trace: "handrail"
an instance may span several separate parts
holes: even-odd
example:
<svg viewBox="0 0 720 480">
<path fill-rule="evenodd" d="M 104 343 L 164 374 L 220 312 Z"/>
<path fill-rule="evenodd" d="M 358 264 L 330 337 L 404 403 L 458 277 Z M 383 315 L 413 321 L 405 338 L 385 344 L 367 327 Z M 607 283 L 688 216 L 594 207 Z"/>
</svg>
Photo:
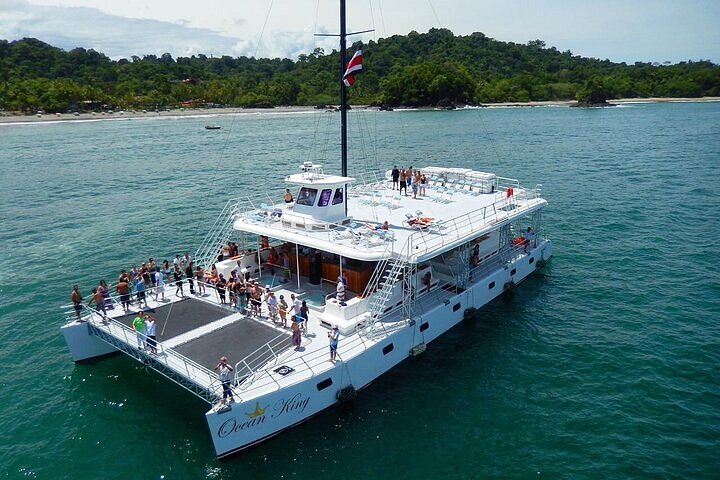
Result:
<svg viewBox="0 0 720 480">
<path fill-rule="evenodd" d="M 433 251 L 449 243 L 457 240 L 480 229 L 511 217 L 511 211 L 516 213 L 530 209 L 529 201 L 535 198 L 534 191 L 519 188 L 510 196 L 504 196 L 489 205 L 438 223 L 439 231 L 443 234 L 439 235 L 421 230 L 409 236 L 410 248 L 407 250 L 409 261 L 416 262 L 418 258 L 428 252 Z M 521 198 L 525 202 L 518 202 Z"/>
<path fill-rule="evenodd" d="M 207 391 L 212 392 L 214 386 L 218 385 L 219 381 L 218 375 L 206 367 L 188 358 L 169 347 L 164 346 L 162 342 L 156 340 L 157 355 L 153 357 L 154 360 L 165 365 L 168 368 L 176 372 L 185 374 L 188 379 L 193 379 L 197 384 L 206 385 Z M 140 350 L 133 346 L 138 334 L 135 330 L 119 321 L 87 306 L 83 306 L 87 312 L 83 319 L 88 322 L 92 323 L 95 327 L 101 329 L 110 335 L 123 341 L 131 348 L 135 350 Z M 182 373 L 170 360 L 175 359 L 177 363 L 185 369 Z M 97 324 L 94 315 L 98 315 L 102 320 L 100 325 Z M 122 334 L 121 339 L 112 329 L 119 329 Z M 199 383 L 198 379 L 205 379 L 205 383 Z"/>
<path fill-rule="evenodd" d="M 254 374 L 258 367 L 262 366 L 273 360 L 277 360 L 278 356 L 272 346 L 279 347 L 290 338 L 284 331 L 278 335 L 255 350 L 236 363 L 235 368 L 235 382 L 237 383 L 246 379 Z M 261 356 L 269 350 L 270 354 L 265 359 Z M 256 367 L 251 366 L 257 363 Z M 243 370 L 241 363 L 245 367 Z"/>
<path fill-rule="evenodd" d="M 241 382 L 238 388 L 241 394 L 237 397 L 243 402 L 243 396 L 274 384 L 277 389 L 283 388 L 276 379 L 273 367 L 280 362 L 276 362 L 272 365 L 264 368 L 259 368 L 253 371 L 252 376 L 245 379 L 237 378 Z M 323 345 L 308 351 L 286 363 L 292 364 L 295 361 L 299 361 L 304 368 L 295 368 L 295 373 L 302 373 L 307 370 L 313 375 L 316 368 L 327 364 L 329 353 L 327 345 Z M 338 354 L 343 350 L 347 351 L 359 347 L 366 348 L 364 340 L 359 334 L 352 339 L 340 342 L 341 348 Z M 289 385 L 295 384 L 305 380 L 305 376 L 297 375 Z M 285 355 L 279 355 L 276 360 L 284 360 Z"/>
<path fill-rule="evenodd" d="M 119 294 L 111 294 L 108 289 L 108 296 L 112 301 L 114 307 L 113 309 L 118 307 L 122 308 Z M 204 282 L 200 282 L 193 278 L 192 281 L 195 286 L 202 284 L 205 288 L 216 289 L 215 284 Z M 154 295 L 158 287 L 156 286 L 146 286 L 145 295 Z M 127 294 L 131 297 L 130 301 L 131 304 L 137 301 L 136 297 L 134 297 L 137 292 L 131 284 L 131 291 Z M 163 287 L 167 290 L 169 288 L 175 287 L 176 282 L 173 279 L 163 284 Z M 61 309 L 73 308 L 74 304 L 65 304 L 60 306 Z M 188 278 L 183 278 L 182 283 L 188 283 Z M 89 308 L 92 312 L 96 312 L 97 310 L 93 308 Z M 136 309 L 125 312 L 127 314 L 136 310 Z M 83 306 L 88 307 L 85 302 Z M 86 296 L 84 300 L 88 300 Z"/>
</svg>

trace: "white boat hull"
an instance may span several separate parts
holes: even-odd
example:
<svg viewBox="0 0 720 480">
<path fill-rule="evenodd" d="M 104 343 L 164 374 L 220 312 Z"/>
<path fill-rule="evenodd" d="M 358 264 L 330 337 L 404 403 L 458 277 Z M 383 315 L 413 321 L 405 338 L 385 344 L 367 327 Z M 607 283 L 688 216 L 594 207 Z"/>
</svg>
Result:
<svg viewBox="0 0 720 480">
<path fill-rule="evenodd" d="M 231 409 L 221 410 L 213 409 L 205 413 L 217 456 L 222 457 L 250 447 L 306 420 L 325 409 L 339 402 L 339 391 L 350 386 L 358 390 L 364 387 L 411 355 L 411 351 L 420 344 L 426 344 L 438 337 L 461 321 L 469 309 L 480 308 L 505 291 L 507 285 L 520 283 L 537 269 L 537 261 L 547 261 L 552 254 L 552 242 L 545 240 L 533 250 L 504 267 L 494 270 L 464 291 L 439 305 L 417 316 L 414 322 L 394 331 L 381 341 L 344 361 L 338 361 L 333 368 L 317 375 L 306 376 L 291 386 L 239 403 L 231 404 Z M 342 343 L 338 349 L 342 358 Z"/>
<path fill-rule="evenodd" d="M 117 349 L 100 339 L 89 331 L 88 324 L 84 322 L 75 321 L 65 324 L 60 328 L 74 361 L 77 362 L 117 352 Z"/>
</svg>

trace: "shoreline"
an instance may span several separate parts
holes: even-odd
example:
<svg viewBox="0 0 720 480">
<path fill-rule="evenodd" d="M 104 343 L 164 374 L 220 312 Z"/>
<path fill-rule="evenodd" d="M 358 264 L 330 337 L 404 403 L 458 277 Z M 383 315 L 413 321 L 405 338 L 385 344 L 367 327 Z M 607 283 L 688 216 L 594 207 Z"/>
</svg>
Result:
<svg viewBox="0 0 720 480">
<path fill-rule="evenodd" d="M 100 112 L 69 114 L 56 114 L 48 113 L 32 115 L 0 112 L 0 124 L 12 124 L 83 121 L 91 121 L 173 117 L 212 117 L 229 115 L 284 114 L 312 112 L 318 110 L 313 106 L 290 106 L 288 107 L 262 108 L 243 108 L 239 107 L 202 109 L 171 109 L 159 111 L 136 111 Z M 640 103 L 683 103 L 720 102 L 720 97 L 685 98 L 681 97 L 673 98 L 653 97 L 649 98 L 629 98 L 608 100 L 609 105 L 618 105 Z M 484 103 L 474 108 L 513 107 L 567 107 L 574 105 L 577 101 L 568 100 L 564 101 L 501 102 L 495 103 Z M 416 108 L 401 107 L 397 109 L 409 110 L 422 109 Z"/>
</svg>

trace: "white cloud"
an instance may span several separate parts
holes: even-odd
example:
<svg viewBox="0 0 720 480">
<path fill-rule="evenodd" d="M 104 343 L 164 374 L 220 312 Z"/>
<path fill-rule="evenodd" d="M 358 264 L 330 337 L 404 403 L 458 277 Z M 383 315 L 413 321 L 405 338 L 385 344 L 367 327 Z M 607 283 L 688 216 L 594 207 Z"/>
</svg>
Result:
<svg viewBox="0 0 720 480">
<path fill-rule="evenodd" d="M 174 57 L 200 53 L 207 55 L 250 55 L 294 58 L 319 46 L 328 51 L 334 49 L 338 39 L 314 37 L 313 32 L 338 32 L 337 0 L 253 0 L 214 0 L 210 2 L 189 0 L 0 0 L 0 38 L 14 40 L 24 37 L 34 37 L 65 49 L 77 47 L 93 48 L 115 59 L 135 55 L 171 53 Z M 497 40 L 525 43 L 530 40 L 541 39 L 551 46 L 585 56 L 628 62 L 700 59 L 720 60 L 720 0 L 689 0 L 682 2 L 671 0 L 607 0 L 603 2 L 559 2 L 555 0 L 508 0 L 500 3 L 495 0 L 369 0 L 365 2 L 348 2 L 348 30 L 355 31 L 374 28 L 375 32 L 351 39 L 368 40 L 411 31 L 424 32 L 433 27 L 446 27 L 461 36 L 478 30 Z M 264 23 L 272 4 L 269 23 Z"/>
</svg>

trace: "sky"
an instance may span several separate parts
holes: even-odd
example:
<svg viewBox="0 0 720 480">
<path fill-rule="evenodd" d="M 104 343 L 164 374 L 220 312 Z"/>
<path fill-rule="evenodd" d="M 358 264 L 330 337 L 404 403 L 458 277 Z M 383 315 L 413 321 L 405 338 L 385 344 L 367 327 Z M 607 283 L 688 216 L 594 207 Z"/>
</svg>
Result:
<svg viewBox="0 0 720 480">
<path fill-rule="evenodd" d="M 338 33 L 338 0 L 0 0 L 0 39 L 11 40 L 33 37 L 66 50 L 78 47 L 93 49 L 115 59 L 170 53 L 174 58 L 192 55 L 278 57 L 297 59 L 298 55 L 310 53 L 317 47 L 330 51 L 338 45 L 335 37 L 317 37 L 316 33 Z M 448 28 L 458 35 L 480 32 L 497 40 L 524 44 L 531 40 L 543 40 L 547 46 L 582 56 L 629 63 L 640 62 L 675 63 L 690 60 L 709 60 L 720 64 L 720 0 L 348 0 L 348 31 L 375 30 L 349 39 L 368 41 L 412 31 L 423 33 L 432 28 Z"/>
</svg>

